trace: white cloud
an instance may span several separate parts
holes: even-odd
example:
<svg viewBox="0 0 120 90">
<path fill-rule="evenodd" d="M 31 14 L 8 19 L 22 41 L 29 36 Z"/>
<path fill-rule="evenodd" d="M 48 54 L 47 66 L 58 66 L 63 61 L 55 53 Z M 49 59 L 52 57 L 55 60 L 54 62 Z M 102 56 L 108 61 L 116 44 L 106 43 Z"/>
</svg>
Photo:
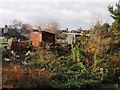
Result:
<svg viewBox="0 0 120 90">
<path fill-rule="evenodd" d="M 73 2 L 72 5 L 73 3 L 72 7 L 77 9 L 81 9 L 84 8 L 87 3 L 85 2 L 79 2 L 77 3 Z"/>
<path fill-rule="evenodd" d="M 91 17 L 92 15 L 90 11 L 86 10 L 82 10 L 79 12 L 75 11 L 77 12 L 74 11 L 70 11 L 64 10 L 62 12 L 64 17 L 70 19 L 79 20 L 83 22 L 89 23 L 91 21 Z"/>
<path fill-rule="evenodd" d="M 0 15 L 9 15 L 13 13 L 11 10 L 7 10 L 2 8 L 0 8 Z"/>
<path fill-rule="evenodd" d="M 56 2 L 54 3 L 59 2 L 117 2 L 119 0 L 28 0 L 26 1 L 35 2 Z M 15 0 L 10 0 L 13 1 Z"/>
<path fill-rule="evenodd" d="M 89 23 L 90 22 L 92 17 L 92 13 L 91 12 L 87 10 L 84 10 L 80 12 L 80 16 L 83 22 Z"/>
<path fill-rule="evenodd" d="M 6 24 L 8 22 L 12 21 L 14 19 L 22 20 L 24 22 L 31 22 L 29 23 L 33 24 L 35 23 L 30 23 L 33 21 L 51 19 L 55 19 L 59 22 L 62 21 L 61 27 L 66 25 L 71 24 L 70 26 L 73 27 L 77 26 L 79 22 L 79 26 L 80 25 L 84 24 L 84 26 L 88 25 L 91 21 L 91 19 L 95 18 L 95 16 L 103 16 L 103 19 L 107 19 L 105 18 L 110 17 L 108 12 L 106 8 L 107 8 L 108 4 L 109 6 L 108 0 L 104 0 L 104 1 L 108 3 L 101 4 L 97 3 L 99 1 L 99 2 L 103 2 L 103 0 L 70 0 L 8 0 L 0 0 L 0 15 L 2 16 L 2 20 L 0 17 L 0 25 L 2 24 Z M 114 2 L 117 0 L 109 0 Z M 93 2 L 95 3 L 92 3 Z"/>
<path fill-rule="evenodd" d="M 118 2 L 118 0 L 8 0 L 10 1 L 6 0 L 0 0 L 0 2 L 22 2 L 20 1 L 29 2 L 52 2 L 58 4 L 60 2 Z"/>
<path fill-rule="evenodd" d="M 95 9 L 95 13 L 98 14 L 98 15 L 103 17 L 104 15 L 105 17 L 107 13 L 105 9 L 103 8 L 98 7 L 98 8 Z"/>
<path fill-rule="evenodd" d="M 64 17 L 69 18 L 75 19 L 76 17 L 77 15 L 78 17 L 78 13 L 77 13 L 73 11 L 66 10 L 62 10 L 62 13 Z"/>
</svg>

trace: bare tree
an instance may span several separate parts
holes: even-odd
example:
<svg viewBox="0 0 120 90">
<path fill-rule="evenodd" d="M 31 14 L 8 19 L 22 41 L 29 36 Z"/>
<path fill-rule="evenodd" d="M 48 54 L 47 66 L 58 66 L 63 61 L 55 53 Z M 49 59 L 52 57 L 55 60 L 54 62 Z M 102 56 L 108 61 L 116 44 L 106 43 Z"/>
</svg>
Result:
<svg viewBox="0 0 120 90">
<path fill-rule="evenodd" d="M 13 23 L 9 25 L 9 28 L 14 29 L 18 29 L 16 30 L 20 29 L 23 30 L 32 31 L 33 29 L 31 24 L 25 23 L 22 22 L 17 20 L 13 20 L 12 22 Z"/>
<path fill-rule="evenodd" d="M 33 30 L 32 25 L 30 24 L 23 24 L 22 29 L 27 31 L 30 32 Z"/>
<path fill-rule="evenodd" d="M 57 21 L 51 20 L 50 20 L 48 24 L 48 27 L 47 27 L 49 31 L 53 33 L 58 34 L 60 26 L 59 25 Z"/>
<path fill-rule="evenodd" d="M 43 21 L 39 22 L 39 24 L 37 26 L 39 30 L 44 30 L 55 34 L 58 35 L 59 33 L 60 26 L 57 21 L 53 20 L 47 20 L 49 21 L 45 21 L 41 22 Z"/>
<path fill-rule="evenodd" d="M 36 27 L 40 30 L 42 30 L 47 29 L 48 25 L 48 22 L 46 21 L 40 21 L 42 20 L 38 21 Z"/>
<path fill-rule="evenodd" d="M 17 20 L 13 20 L 11 25 L 10 26 L 11 28 L 16 29 L 21 29 L 23 25 L 23 23 L 22 22 Z"/>
</svg>

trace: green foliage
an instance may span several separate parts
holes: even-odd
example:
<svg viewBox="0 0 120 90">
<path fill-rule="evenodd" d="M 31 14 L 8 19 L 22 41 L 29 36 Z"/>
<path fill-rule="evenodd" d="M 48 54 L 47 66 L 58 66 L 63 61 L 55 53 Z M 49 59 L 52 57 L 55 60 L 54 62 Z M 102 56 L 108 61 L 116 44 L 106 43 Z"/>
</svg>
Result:
<svg viewBox="0 0 120 90">
<path fill-rule="evenodd" d="M 51 83 L 49 84 L 53 87 L 58 88 L 79 88 L 89 86 L 93 86 L 94 88 L 94 86 L 102 81 L 103 81 L 107 74 L 107 69 L 102 67 L 100 67 L 100 63 L 101 63 L 99 58 L 98 57 L 99 53 L 97 49 L 93 57 L 94 61 L 93 65 L 89 66 L 89 69 L 88 66 L 89 61 L 88 63 L 84 63 L 84 60 L 82 59 L 86 59 L 82 57 L 84 57 L 83 49 L 81 49 L 79 45 L 74 45 L 76 46 L 72 46 L 71 53 L 71 55 L 69 56 L 64 56 L 64 58 L 56 59 L 58 60 L 53 60 L 48 63 L 47 63 L 43 66 L 46 67 L 48 71 L 56 73 L 56 75 L 51 78 Z"/>
<path fill-rule="evenodd" d="M 94 61 L 93 66 L 93 71 L 95 72 L 97 68 L 97 66 L 100 62 L 100 60 L 98 60 L 97 56 L 98 50 L 96 50 L 96 51 L 93 58 Z"/>
<path fill-rule="evenodd" d="M 109 6 L 108 9 L 111 14 L 111 17 L 115 20 L 112 25 L 112 30 L 113 28 L 115 32 L 118 31 L 120 31 L 120 4 L 120 0 L 119 1 L 117 4 L 116 2 L 116 8 L 113 8 L 113 6 Z"/>
<path fill-rule="evenodd" d="M 72 47 L 71 51 L 72 49 L 72 54 L 71 54 L 74 61 L 79 61 L 77 62 L 81 61 L 82 57 L 83 57 L 82 52 L 82 48 L 81 50 L 80 45 L 79 45 L 72 46 Z"/>
<path fill-rule="evenodd" d="M 84 87 L 88 85 L 92 86 L 97 85 L 95 84 L 100 82 L 95 80 L 96 76 L 95 73 L 94 75 L 92 70 L 89 69 L 91 68 L 87 68 L 87 66 L 83 64 L 83 62 L 81 60 L 83 56 L 83 54 L 82 50 L 79 45 L 74 45 L 76 46 L 72 47 L 71 53 L 72 57 L 67 58 L 69 59 L 58 61 L 61 63 L 58 63 L 62 66 L 60 67 L 58 67 L 54 69 L 54 70 L 56 74 L 52 79 L 52 86 L 58 88 L 79 88 Z"/>
<path fill-rule="evenodd" d="M 67 64 L 64 62 L 60 63 L 62 64 L 62 67 L 61 68 L 57 68 L 56 71 L 57 75 L 56 73 L 56 76 L 53 77 L 52 82 L 53 87 L 62 88 L 78 88 L 83 87 L 87 85 L 91 85 L 96 83 L 97 81 L 93 79 L 93 75 L 91 73 L 86 67 L 86 66 L 81 63 L 82 62 L 76 63 L 72 62 L 72 58 L 70 61 L 73 63 L 71 65 Z"/>
<path fill-rule="evenodd" d="M 99 53 L 97 49 L 94 55 L 94 59 L 93 57 L 94 60 L 92 68 L 92 72 L 95 76 L 97 80 L 102 81 L 103 81 L 106 76 L 107 76 L 108 70 L 107 68 L 100 67 L 101 62 L 100 58 L 99 60 L 97 56 Z"/>
<path fill-rule="evenodd" d="M 108 23 L 104 23 L 101 28 L 102 28 L 101 33 L 102 36 L 105 37 L 109 35 L 109 31 L 110 25 Z"/>
</svg>

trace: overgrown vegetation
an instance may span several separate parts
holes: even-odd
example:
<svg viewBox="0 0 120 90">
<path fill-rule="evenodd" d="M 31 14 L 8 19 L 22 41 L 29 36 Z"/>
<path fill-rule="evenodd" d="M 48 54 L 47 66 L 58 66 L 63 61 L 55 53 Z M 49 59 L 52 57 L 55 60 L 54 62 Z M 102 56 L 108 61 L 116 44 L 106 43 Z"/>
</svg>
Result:
<svg viewBox="0 0 120 90">
<path fill-rule="evenodd" d="M 3 57 L 3 80 L 2 82 L 3 86 L 10 85 L 11 85 L 17 88 L 21 87 L 24 88 L 33 88 L 31 87 L 40 88 L 46 88 L 44 87 L 53 88 L 84 88 L 88 87 L 89 88 L 93 88 L 106 82 L 111 82 L 118 81 L 118 77 L 120 77 L 120 47 L 119 49 L 120 43 L 120 35 L 119 28 L 115 28 L 113 29 L 117 30 L 117 35 L 112 32 L 114 34 L 113 35 L 109 33 L 109 29 L 114 26 L 119 27 L 119 16 L 118 16 L 120 8 L 119 7 L 119 2 L 117 5 L 116 4 L 117 8 L 114 12 L 113 7 L 109 7 L 110 12 L 114 15 L 115 21 L 113 25 L 111 27 L 107 24 L 99 25 L 101 24 L 97 22 L 96 26 L 93 29 L 93 34 L 98 37 L 93 38 L 82 36 L 78 39 L 81 41 L 73 45 L 62 44 L 50 45 L 46 45 L 46 47 L 42 48 L 37 48 L 31 47 L 31 51 L 28 58 L 27 59 L 23 58 L 18 59 L 13 55 L 11 55 L 11 60 L 7 62 L 6 62 Z M 22 51 L 20 52 L 15 52 L 15 54 L 19 55 L 23 55 L 29 51 Z M 3 54 L 6 53 L 6 50 L 3 50 Z M 28 41 L 26 41 L 26 43 L 31 43 Z M 104 29 L 106 30 L 104 33 Z M 13 60 L 14 57 L 14 62 Z"/>
</svg>

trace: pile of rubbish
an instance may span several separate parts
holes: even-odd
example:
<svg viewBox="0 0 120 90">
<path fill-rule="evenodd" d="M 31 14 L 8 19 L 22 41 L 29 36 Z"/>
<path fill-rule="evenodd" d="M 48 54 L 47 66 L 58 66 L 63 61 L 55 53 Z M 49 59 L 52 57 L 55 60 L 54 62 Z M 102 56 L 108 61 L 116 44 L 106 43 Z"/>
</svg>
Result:
<svg viewBox="0 0 120 90">
<path fill-rule="evenodd" d="M 7 44 L 2 45 L 2 49 L 1 47 L 2 51 L 2 59 L 7 62 L 18 60 L 21 60 L 21 63 L 25 65 L 27 65 L 26 60 L 30 59 L 31 47 L 32 46 L 28 44 L 27 45 L 25 41 L 17 41 L 7 40 L 9 41 L 5 43 Z"/>
</svg>

